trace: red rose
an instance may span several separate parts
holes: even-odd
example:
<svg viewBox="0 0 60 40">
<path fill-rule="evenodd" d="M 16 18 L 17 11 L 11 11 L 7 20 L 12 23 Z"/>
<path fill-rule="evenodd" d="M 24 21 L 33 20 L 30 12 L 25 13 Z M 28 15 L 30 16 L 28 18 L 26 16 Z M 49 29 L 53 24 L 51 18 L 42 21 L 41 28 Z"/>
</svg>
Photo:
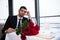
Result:
<svg viewBox="0 0 60 40">
<path fill-rule="evenodd" d="M 29 27 L 34 27 L 34 23 L 33 22 L 29 22 Z"/>
<path fill-rule="evenodd" d="M 39 33 L 40 27 L 37 25 L 35 25 L 35 27 L 33 22 L 29 22 L 29 27 L 25 28 L 23 28 L 22 32 L 26 35 L 30 36 L 35 35 Z"/>
<path fill-rule="evenodd" d="M 23 32 L 21 35 L 21 38 L 22 40 L 26 40 L 26 36 Z"/>
<path fill-rule="evenodd" d="M 40 29 L 41 28 L 37 25 L 36 24 L 35 28 L 38 32 Z"/>
<path fill-rule="evenodd" d="M 23 28 L 23 30 L 22 30 L 25 35 L 29 35 L 30 33 L 30 28 L 29 27 L 27 28 Z"/>
<path fill-rule="evenodd" d="M 31 28 L 32 35 L 34 35 L 38 34 L 38 31 L 33 28 L 32 30 Z"/>
</svg>

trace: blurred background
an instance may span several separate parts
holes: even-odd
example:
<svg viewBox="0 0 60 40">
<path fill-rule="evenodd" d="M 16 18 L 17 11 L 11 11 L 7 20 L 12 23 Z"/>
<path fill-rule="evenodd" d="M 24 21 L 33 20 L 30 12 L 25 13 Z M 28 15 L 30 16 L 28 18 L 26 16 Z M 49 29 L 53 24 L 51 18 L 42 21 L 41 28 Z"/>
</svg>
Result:
<svg viewBox="0 0 60 40">
<path fill-rule="evenodd" d="M 2 35 L 1 31 L 4 26 L 5 23 L 9 15 L 10 16 L 17 15 L 18 13 L 19 8 L 22 6 L 26 6 L 28 10 L 29 12 L 30 10 L 30 14 L 34 23 L 38 24 L 40 27 L 40 33 L 45 34 L 51 34 L 55 35 L 55 38 L 51 40 L 60 40 L 59 37 L 60 39 L 60 34 L 59 36 L 60 32 L 60 0 L 0 0 L 0 39 Z"/>
</svg>

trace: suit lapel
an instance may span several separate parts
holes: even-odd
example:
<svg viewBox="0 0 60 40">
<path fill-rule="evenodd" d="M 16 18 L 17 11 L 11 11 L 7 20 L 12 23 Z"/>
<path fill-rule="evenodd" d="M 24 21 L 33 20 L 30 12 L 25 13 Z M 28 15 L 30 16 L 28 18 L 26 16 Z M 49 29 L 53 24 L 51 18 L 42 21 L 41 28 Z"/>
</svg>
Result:
<svg viewBox="0 0 60 40">
<path fill-rule="evenodd" d="M 17 25 L 17 16 L 13 17 L 16 19 L 14 19 L 15 29 Z"/>
<path fill-rule="evenodd" d="M 25 17 L 23 17 L 22 22 L 23 23 L 25 19 Z"/>
</svg>

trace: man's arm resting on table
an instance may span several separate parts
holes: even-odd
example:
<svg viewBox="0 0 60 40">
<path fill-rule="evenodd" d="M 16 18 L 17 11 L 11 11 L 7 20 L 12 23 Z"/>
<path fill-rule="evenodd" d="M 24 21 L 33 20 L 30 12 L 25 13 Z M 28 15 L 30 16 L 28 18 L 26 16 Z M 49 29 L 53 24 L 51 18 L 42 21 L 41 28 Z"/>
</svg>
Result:
<svg viewBox="0 0 60 40">
<path fill-rule="evenodd" d="M 9 29 L 5 30 L 5 33 L 10 33 L 16 31 L 12 28 L 7 28 Z"/>
</svg>

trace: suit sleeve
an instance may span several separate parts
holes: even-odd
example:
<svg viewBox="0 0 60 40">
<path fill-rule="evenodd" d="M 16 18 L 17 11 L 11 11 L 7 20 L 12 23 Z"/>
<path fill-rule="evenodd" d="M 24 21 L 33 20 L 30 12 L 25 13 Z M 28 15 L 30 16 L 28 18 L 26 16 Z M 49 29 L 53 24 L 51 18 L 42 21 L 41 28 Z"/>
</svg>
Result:
<svg viewBox="0 0 60 40">
<path fill-rule="evenodd" d="M 33 21 L 30 19 L 28 19 L 28 22 Z"/>
<path fill-rule="evenodd" d="M 4 34 L 6 29 L 8 29 L 10 25 L 11 17 L 9 16 L 5 24 L 3 29 L 2 30 L 3 35 Z"/>
</svg>

